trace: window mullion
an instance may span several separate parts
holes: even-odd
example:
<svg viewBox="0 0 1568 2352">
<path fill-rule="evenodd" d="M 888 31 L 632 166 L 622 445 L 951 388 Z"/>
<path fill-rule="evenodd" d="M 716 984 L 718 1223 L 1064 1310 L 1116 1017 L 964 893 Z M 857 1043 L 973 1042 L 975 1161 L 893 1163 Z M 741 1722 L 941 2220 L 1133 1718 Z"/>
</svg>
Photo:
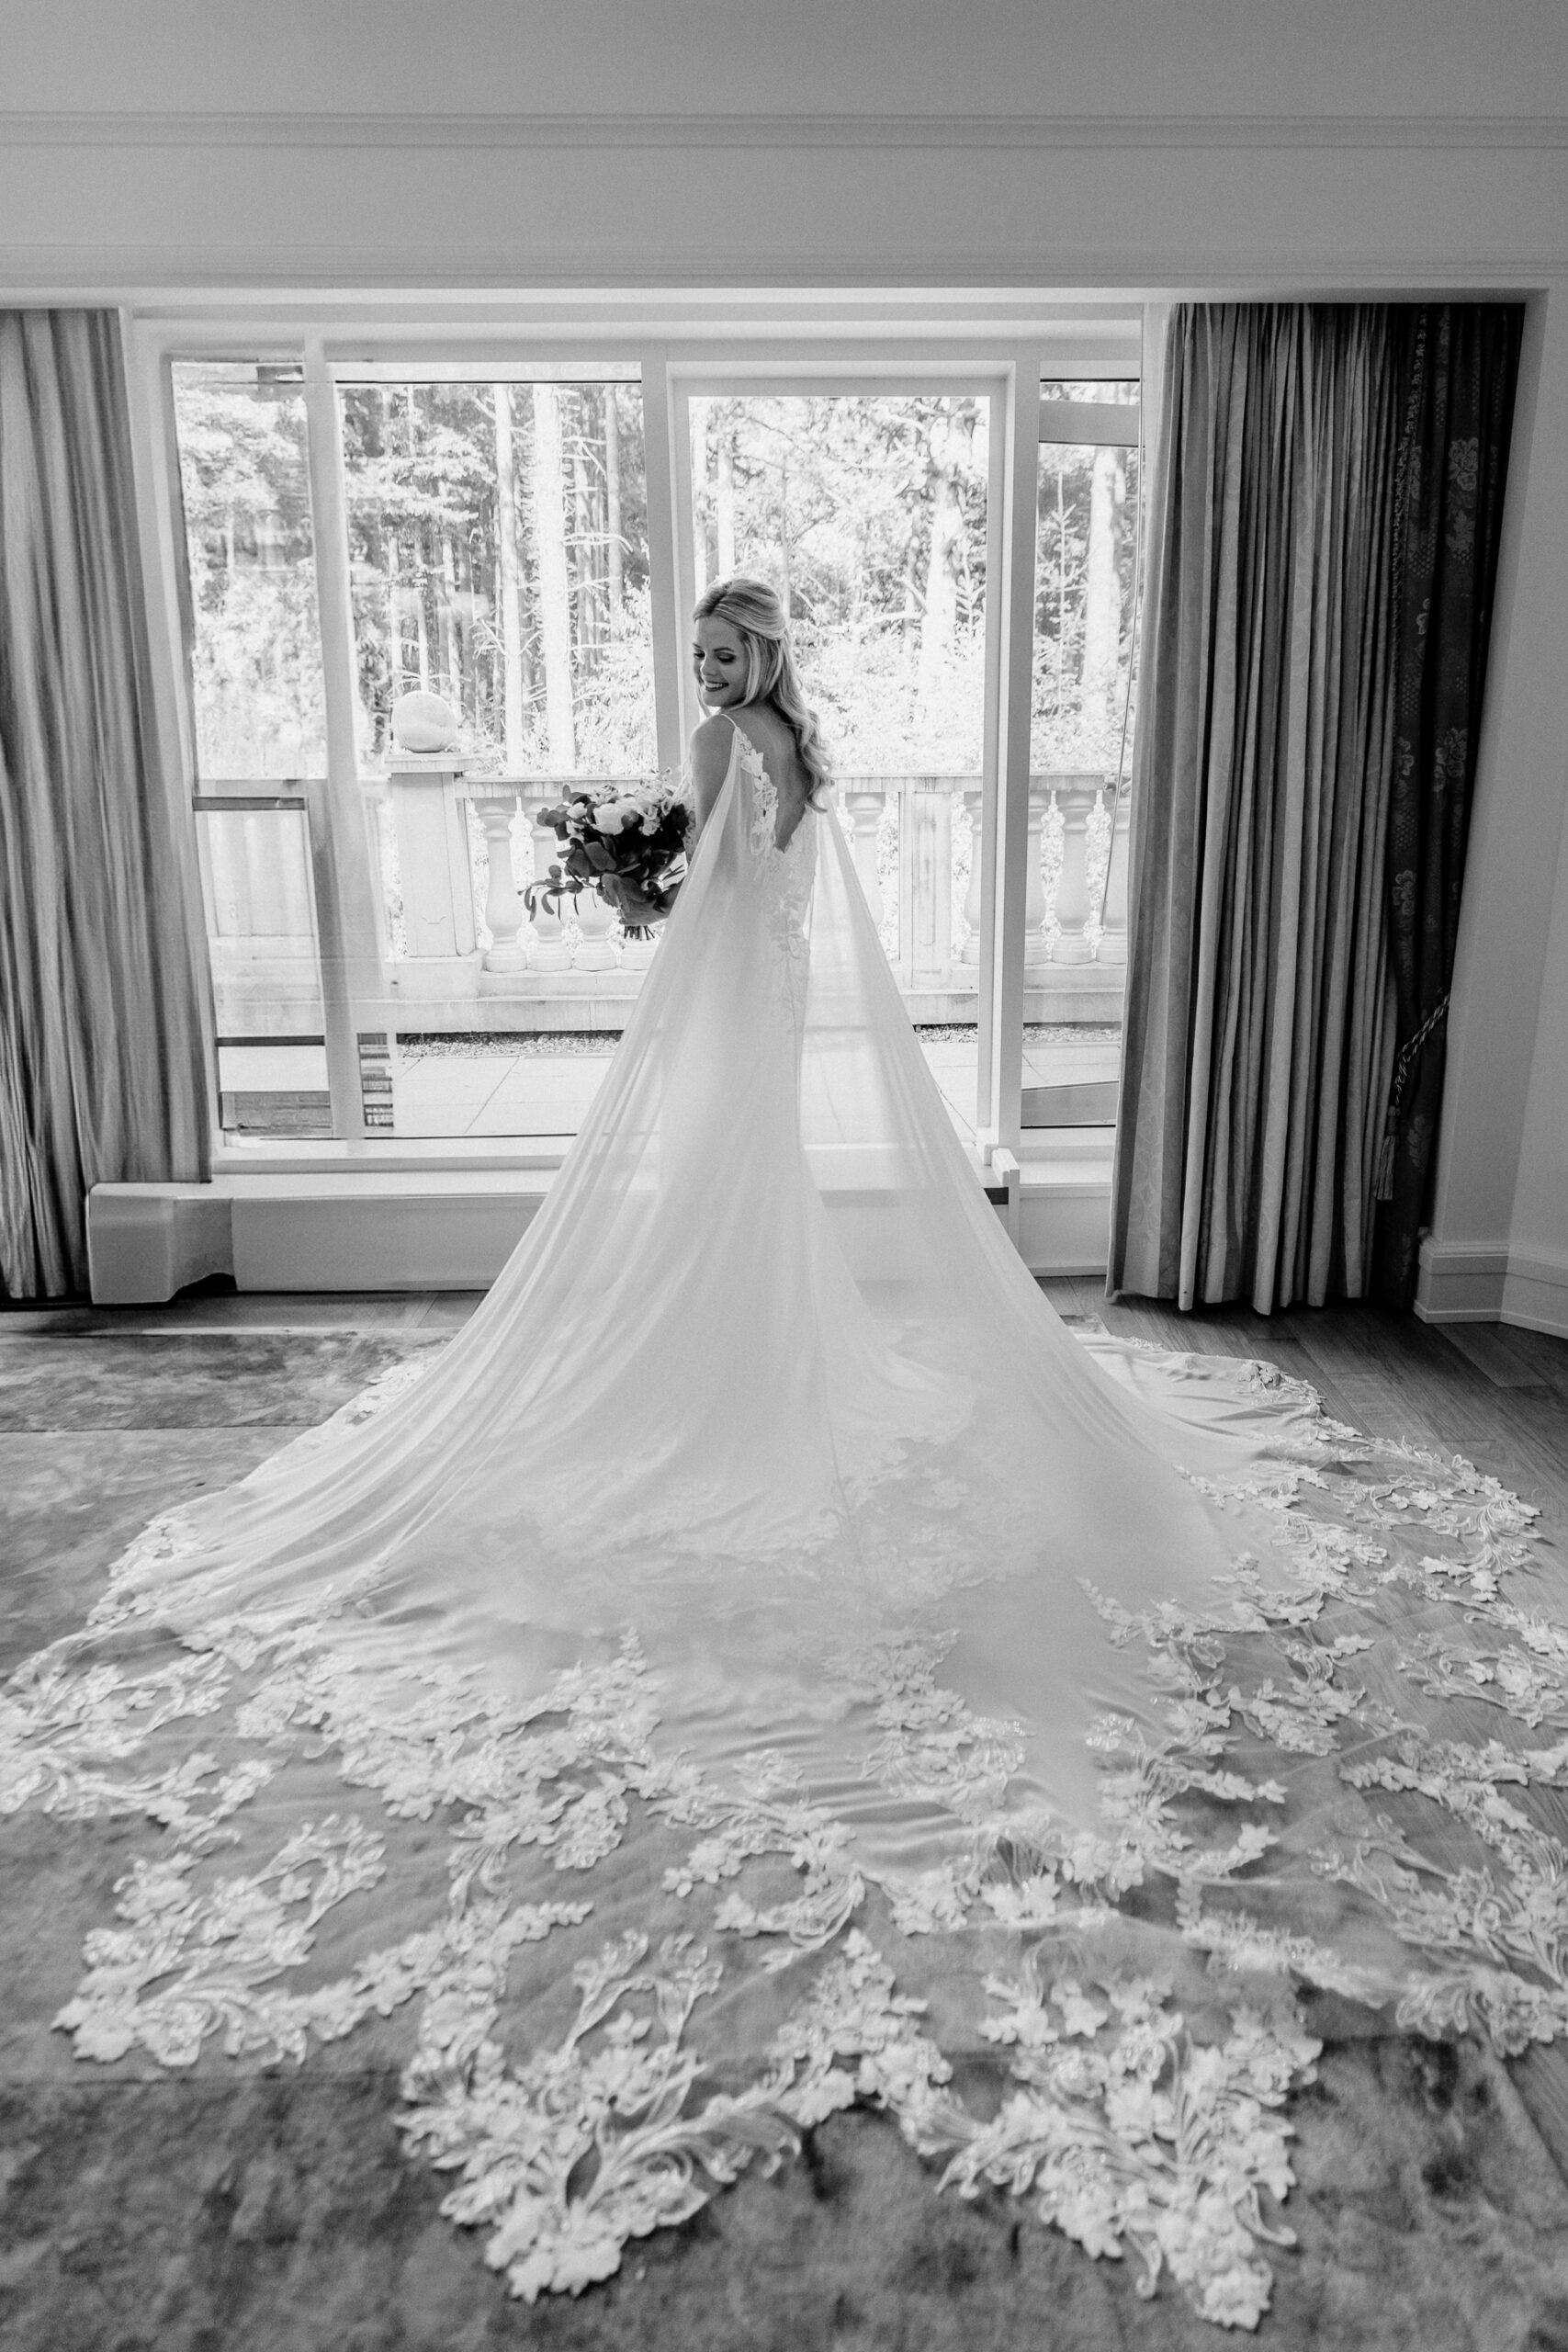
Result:
<svg viewBox="0 0 1568 2352">
<path fill-rule="evenodd" d="M 983 1148 L 1017 1150 L 1020 1136 L 1027 872 L 1041 350 L 1032 343 L 1019 345 L 1005 395 L 993 398 L 987 576 L 995 585 L 987 611 L 987 702 L 982 817 L 983 880 L 977 1084 L 977 1136 Z"/>
<path fill-rule="evenodd" d="M 659 769 L 678 775 L 684 750 L 683 702 L 684 615 L 681 601 L 680 506 L 675 433 L 677 412 L 682 410 L 671 385 L 666 347 L 661 345 L 646 347 L 641 355 L 645 479 L 657 751 Z"/>
<path fill-rule="evenodd" d="M 372 888 L 366 808 L 358 780 L 355 732 L 356 661 L 350 594 L 347 513 L 338 392 L 319 339 L 310 338 L 305 351 L 308 453 L 327 750 L 327 780 L 310 788 L 309 818 L 324 1012 L 327 1068 L 333 1132 L 340 1139 L 359 1140 L 367 1134 L 360 1077 L 358 1030 L 361 1019 L 384 1026 L 387 991 L 381 955 L 379 917 Z"/>
</svg>

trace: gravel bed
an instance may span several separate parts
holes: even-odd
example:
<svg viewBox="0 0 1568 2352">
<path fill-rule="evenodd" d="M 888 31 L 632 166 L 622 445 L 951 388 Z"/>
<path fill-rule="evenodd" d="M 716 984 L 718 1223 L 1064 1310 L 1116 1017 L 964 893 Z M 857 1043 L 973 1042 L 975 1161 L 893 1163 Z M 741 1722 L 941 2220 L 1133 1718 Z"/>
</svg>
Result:
<svg viewBox="0 0 1568 2352">
<path fill-rule="evenodd" d="M 570 1032 L 480 1033 L 422 1033 L 398 1037 L 398 1058 L 405 1065 L 430 1058 L 532 1057 L 606 1057 L 620 1042 L 621 1032 L 574 1031 Z"/>
<path fill-rule="evenodd" d="M 431 1058 L 531 1057 L 604 1057 L 619 1044 L 619 1031 L 530 1032 L 419 1033 L 398 1036 L 399 1062 L 407 1065 Z M 1022 1036 L 1025 1046 L 1052 1046 L 1090 1041 L 1107 1046 L 1121 1043 L 1120 1025 L 1094 1023 L 1026 1024 Z M 919 1024 L 918 1033 L 922 1041 L 936 1043 L 969 1043 L 977 1037 L 976 1024 Z"/>
</svg>

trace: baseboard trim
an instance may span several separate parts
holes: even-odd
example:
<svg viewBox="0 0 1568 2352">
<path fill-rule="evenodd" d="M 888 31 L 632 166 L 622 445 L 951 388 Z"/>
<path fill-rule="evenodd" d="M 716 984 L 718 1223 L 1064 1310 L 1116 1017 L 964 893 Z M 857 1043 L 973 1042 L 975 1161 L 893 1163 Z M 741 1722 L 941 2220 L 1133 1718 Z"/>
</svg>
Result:
<svg viewBox="0 0 1568 2352">
<path fill-rule="evenodd" d="M 106 1184 L 94 1187 L 86 1203 L 91 1295 L 98 1305 L 130 1306 L 164 1303 L 188 1283 L 212 1274 L 231 1274 L 241 1292 L 289 1294 L 484 1289 L 494 1280 L 550 1190 L 555 1170 L 404 1170 L 217 1176 L 208 1184 Z M 1109 1168 L 1072 1163 L 1058 1169 L 1027 1167 L 1017 1181 L 1015 1238 L 1032 1273 L 1103 1276 L 1107 1263 L 1110 1199 Z"/>
<path fill-rule="evenodd" d="M 1416 1313 L 1430 1323 L 1502 1322 L 1568 1338 L 1568 1257 L 1517 1250 L 1503 1243 L 1439 1244 L 1429 1238 L 1422 1243 Z"/>
<path fill-rule="evenodd" d="M 1433 1323 L 1476 1321 L 1495 1322 L 1499 1320 L 1508 1264 L 1508 1244 L 1505 1241 L 1457 1244 L 1438 1243 L 1429 1237 L 1420 1244 L 1418 1279 L 1415 1310 L 1419 1318 Z"/>
<path fill-rule="evenodd" d="M 1510 1252 L 1500 1319 L 1507 1323 L 1568 1339 L 1568 1256 Z"/>
</svg>

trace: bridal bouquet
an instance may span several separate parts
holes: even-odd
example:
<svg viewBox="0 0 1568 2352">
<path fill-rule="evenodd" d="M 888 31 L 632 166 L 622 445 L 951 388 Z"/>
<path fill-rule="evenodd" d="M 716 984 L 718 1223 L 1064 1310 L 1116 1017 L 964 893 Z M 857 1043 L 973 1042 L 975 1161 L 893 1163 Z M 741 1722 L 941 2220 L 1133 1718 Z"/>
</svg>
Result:
<svg viewBox="0 0 1568 2352">
<path fill-rule="evenodd" d="M 541 902 L 553 913 L 559 913 L 562 898 L 592 888 L 620 915 L 628 939 L 651 938 L 653 925 L 670 913 L 684 869 L 688 810 L 673 783 L 657 775 L 628 786 L 616 784 L 587 784 L 570 788 L 560 805 L 542 809 L 538 821 L 550 827 L 563 845 L 563 857 L 549 866 L 547 878 L 529 884 L 525 893 L 531 916 Z"/>
</svg>

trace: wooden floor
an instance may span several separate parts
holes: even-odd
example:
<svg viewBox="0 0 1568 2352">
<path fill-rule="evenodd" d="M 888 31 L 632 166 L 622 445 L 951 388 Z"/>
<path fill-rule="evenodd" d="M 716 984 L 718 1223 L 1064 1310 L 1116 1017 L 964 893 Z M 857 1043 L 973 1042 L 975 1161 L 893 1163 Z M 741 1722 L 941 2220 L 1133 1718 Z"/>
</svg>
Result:
<svg viewBox="0 0 1568 2352">
<path fill-rule="evenodd" d="M 1192 1351 L 1265 1358 L 1317 1388 L 1330 1412 L 1372 1435 L 1402 1437 L 1445 1453 L 1461 1453 L 1541 1510 L 1550 1532 L 1568 1536 L 1568 1341 L 1513 1327 L 1480 1325 L 1430 1326 L 1415 1317 L 1359 1304 L 1263 1317 L 1240 1306 L 1200 1309 L 1187 1316 L 1152 1300 L 1109 1302 L 1098 1277 L 1044 1279 L 1040 1287 L 1064 1317 L 1100 1319 L 1111 1332 Z M 434 1334 L 460 1327 L 479 1302 L 481 1292 L 282 1295 L 197 1290 L 164 1306 L 110 1309 L 85 1306 L 0 1308 L 0 1340 L 97 1332 L 245 1330 L 250 1333 L 370 1331 Z"/>
<path fill-rule="evenodd" d="M 1264 1317 L 1239 1306 L 1201 1309 L 1186 1315 L 1152 1301 L 1109 1302 L 1098 1279 L 1048 1279 L 1040 1285 L 1063 1317 L 1096 1317 L 1113 1333 L 1192 1351 L 1264 1358 L 1317 1388 L 1328 1411 L 1371 1435 L 1405 1438 L 1445 1453 L 1461 1453 L 1541 1510 L 1545 1532 L 1568 1537 L 1568 1340 L 1502 1325 L 1427 1325 L 1412 1316 L 1352 1303 Z"/>
</svg>

